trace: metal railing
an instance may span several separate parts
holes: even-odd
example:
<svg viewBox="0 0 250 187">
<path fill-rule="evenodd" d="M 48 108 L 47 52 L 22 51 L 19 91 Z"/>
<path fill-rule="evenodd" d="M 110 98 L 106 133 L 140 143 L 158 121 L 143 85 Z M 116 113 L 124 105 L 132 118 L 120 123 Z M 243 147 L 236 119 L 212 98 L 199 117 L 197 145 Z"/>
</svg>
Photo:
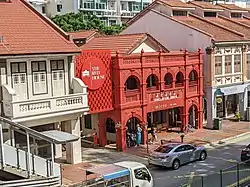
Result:
<svg viewBox="0 0 250 187">
<path fill-rule="evenodd" d="M 210 175 L 204 176 L 196 176 L 193 181 L 191 185 L 188 186 L 193 187 L 240 187 L 244 187 L 250 184 L 250 159 L 249 161 L 243 162 L 238 163 L 224 169 L 223 169 L 216 173 Z"/>
</svg>

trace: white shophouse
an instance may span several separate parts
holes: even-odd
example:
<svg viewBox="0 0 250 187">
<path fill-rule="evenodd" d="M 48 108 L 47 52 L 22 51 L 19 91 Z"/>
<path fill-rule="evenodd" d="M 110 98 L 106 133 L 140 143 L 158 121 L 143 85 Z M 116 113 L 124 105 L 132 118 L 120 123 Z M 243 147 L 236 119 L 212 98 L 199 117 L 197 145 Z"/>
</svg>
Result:
<svg viewBox="0 0 250 187">
<path fill-rule="evenodd" d="M 80 118 L 88 112 L 87 92 L 87 88 L 81 80 L 74 77 L 74 56 L 79 54 L 79 50 L 70 39 L 70 37 L 47 19 L 41 15 L 27 2 L 18 0 L 12 0 L 10 3 L 0 2 L 0 67 L 1 99 L 2 103 L 1 112 L 2 116 L 11 119 L 12 121 L 41 132 L 53 130 L 52 137 L 58 135 L 56 130 L 67 132 L 80 138 Z M 77 163 L 81 162 L 81 138 L 77 141 L 66 144 L 67 163 Z M 35 142 L 31 142 L 32 146 L 37 148 L 40 155 L 45 155 L 50 153 L 50 148 L 43 145 L 39 145 Z M 62 145 L 56 145 L 55 153 L 57 158 L 62 156 Z M 4 141 L 8 141 L 8 129 L 4 129 Z M 22 141 L 22 136 L 14 135 L 16 139 Z M 14 7 L 17 13 L 12 12 Z M 26 24 L 28 28 L 22 26 Z M 22 12 L 21 16 L 18 12 Z"/>
</svg>

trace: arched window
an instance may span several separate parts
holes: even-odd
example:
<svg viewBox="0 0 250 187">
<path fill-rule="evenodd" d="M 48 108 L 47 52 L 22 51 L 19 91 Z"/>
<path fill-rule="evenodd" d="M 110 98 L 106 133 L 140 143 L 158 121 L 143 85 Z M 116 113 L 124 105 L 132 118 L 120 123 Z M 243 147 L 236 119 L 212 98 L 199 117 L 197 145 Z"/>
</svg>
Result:
<svg viewBox="0 0 250 187">
<path fill-rule="evenodd" d="M 106 132 L 111 133 L 116 133 L 115 129 L 115 125 L 114 121 L 110 118 L 107 118 L 106 123 Z"/>
<path fill-rule="evenodd" d="M 184 76 L 182 72 L 178 72 L 176 76 L 176 87 L 179 87 L 184 85 Z"/>
<path fill-rule="evenodd" d="M 196 71 L 194 70 L 192 70 L 189 75 L 189 81 L 194 83 L 198 83 L 198 75 Z"/>
<path fill-rule="evenodd" d="M 156 75 L 152 74 L 150 75 L 149 75 L 146 81 L 147 83 L 147 88 L 154 87 L 156 87 L 157 89 L 158 83 L 158 79 Z"/>
<path fill-rule="evenodd" d="M 140 120 L 136 117 L 132 117 L 127 121 L 126 125 L 128 129 L 127 128 L 128 132 L 132 133 L 136 133 L 137 129 L 137 124 L 140 124 Z"/>
<path fill-rule="evenodd" d="M 137 77 L 133 76 L 132 76 L 128 77 L 128 78 L 125 83 L 125 91 L 132 90 L 140 89 L 139 88 L 139 79 L 138 81 Z"/>
<path fill-rule="evenodd" d="M 172 88 L 173 78 L 173 77 L 171 73 L 167 73 L 164 78 L 165 86 L 165 88 Z"/>
</svg>

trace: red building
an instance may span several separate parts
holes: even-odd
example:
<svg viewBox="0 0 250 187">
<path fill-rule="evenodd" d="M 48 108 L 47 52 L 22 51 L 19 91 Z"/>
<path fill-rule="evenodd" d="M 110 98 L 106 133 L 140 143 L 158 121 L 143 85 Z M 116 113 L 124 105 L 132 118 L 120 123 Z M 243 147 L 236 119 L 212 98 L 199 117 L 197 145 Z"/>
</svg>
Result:
<svg viewBox="0 0 250 187">
<path fill-rule="evenodd" d="M 103 52 L 103 57 L 100 56 L 101 52 L 93 50 L 87 52 L 83 51 L 81 56 L 78 60 L 77 67 L 83 66 L 81 64 L 97 64 L 98 58 L 106 65 L 102 72 L 106 72 L 104 80 L 97 83 L 100 86 L 90 86 L 90 91 L 89 104 L 91 109 L 92 105 L 101 107 L 105 105 L 107 109 L 102 108 L 98 114 L 98 137 L 100 146 L 104 146 L 109 142 L 107 137 L 111 132 L 115 137 L 116 145 L 118 150 L 126 150 L 126 130 L 132 131 L 136 129 L 136 125 L 140 124 L 143 130 L 143 143 L 146 144 L 146 135 L 147 131 L 146 126 L 164 126 L 178 128 L 182 131 L 186 131 L 188 124 L 196 128 L 202 128 L 203 114 L 202 104 L 203 90 L 203 75 L 202 77 L 203 67 L 202 54 L 200 50 L 195 53 L 188 53 L 188 51 L 172 52 L 152 52 L 154 53 L 145 52 L 130 54 L 113 54 L 111 49 L 111 63 L 108 63 L 108 52 Z M 81 76 L 85 70 L 78 68 L 76 76 L 83 79 Z M 94 57 L 92 59 L 83 57 L 85 55 Z M 97 108 L 95 108 L 94 112 L 98 112 Z M 89 85 L 89 81 L 84 80 Z"/>
</svg>

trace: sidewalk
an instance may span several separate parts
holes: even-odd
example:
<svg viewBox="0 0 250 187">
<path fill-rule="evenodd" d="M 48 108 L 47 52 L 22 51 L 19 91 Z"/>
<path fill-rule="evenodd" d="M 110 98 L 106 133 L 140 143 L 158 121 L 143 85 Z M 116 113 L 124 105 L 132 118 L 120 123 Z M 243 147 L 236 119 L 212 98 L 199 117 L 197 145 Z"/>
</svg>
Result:
<svg viewBox="0 0 250 187">
<path fill-rule="evenodd" d="M 250 122 L 234 122 L 227 120 L 223 120 L 222 123 L 222 129 L 220 130 L 212 130 L 208 129 L 196 130 L 185 135 L 184 139 L 184 143 L 188 143 L 198 145 L 206 145 L 206 146 L 215 144 L 216 143 L 224 143 L 223 140 L 225 141 L 229 141 L 234 138 L 234 139 L 238 137 L 242 134 L 250 132 Z M 180 136 L 181 134 L 174 132 L 160 132 L 162 133 L 158 133 L 158 142 L 155 142 L 155 144 L 148 145 L 149 151 L 150 152 L 160 145 L 160 140 L 163 139 L 169 141 L 176 142 L 180 142 L 181 140 Z M 147 157 L 147 145 L 140 145 L 142 146 L 130 148 L 126 150 L 126 153 L 139 156 L 142 157 Z"/>
</svg>

